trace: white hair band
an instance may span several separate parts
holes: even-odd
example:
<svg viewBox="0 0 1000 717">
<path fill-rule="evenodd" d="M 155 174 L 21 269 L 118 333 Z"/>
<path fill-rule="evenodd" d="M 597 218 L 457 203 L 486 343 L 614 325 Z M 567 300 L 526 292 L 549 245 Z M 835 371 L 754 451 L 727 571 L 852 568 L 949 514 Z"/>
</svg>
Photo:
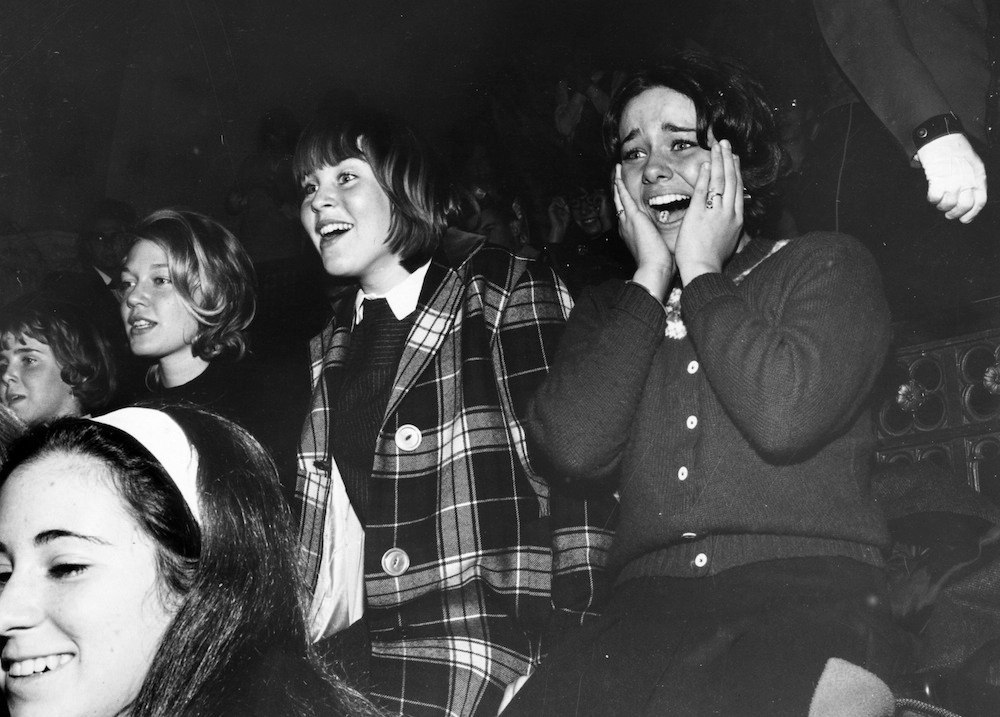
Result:
<svg viewBox="0 0 1000 717">
<path fill-rule="evenodd" d="M 90 420 L 112 426 L 130 435 L 149 451 L 165 470 L 179 490 L 199 526 L 201 522 L 197 487 L 198 455 L 180 426 L 166 413 L 154 409 L 138 407 L 127 407 Z"/>
</svg>

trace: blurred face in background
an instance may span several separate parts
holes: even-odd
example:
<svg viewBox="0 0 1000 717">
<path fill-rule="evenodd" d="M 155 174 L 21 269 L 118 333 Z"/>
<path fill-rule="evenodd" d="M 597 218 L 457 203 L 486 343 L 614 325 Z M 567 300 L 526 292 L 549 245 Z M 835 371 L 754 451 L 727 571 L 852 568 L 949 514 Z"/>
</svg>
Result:
<svg viewBox="0 0 1000 717">
<path fill-rule="evenodd" d="M 599 189 L 594 189 L 571 196 L 568 203 L 573 220 L 587 236 L 593 237 L 608 231 L 612 225 L 612 213 L 610 208 L 611 204 L 607 192 Z"/>
<path fill-rule="evenodd" d="M 27 335 L 16 335 L 6 332 L 0 339 L 0 377 L 2 381 L 2 392 L 0 400 L 26 424 L 31 426 L 63 416 L 81 415 L 82 409 L 79 399 L 73 394 L 73 387 L 63 381 L 61 375 L 62 367 L 57 360 L 50 346 Z"/>
</svg>

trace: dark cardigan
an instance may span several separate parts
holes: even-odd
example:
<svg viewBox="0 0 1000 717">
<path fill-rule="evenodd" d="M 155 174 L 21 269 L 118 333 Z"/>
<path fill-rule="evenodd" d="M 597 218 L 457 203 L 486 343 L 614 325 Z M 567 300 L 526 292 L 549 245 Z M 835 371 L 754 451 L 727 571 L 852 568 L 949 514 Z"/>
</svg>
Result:
<svg viewBox="0 0 1000 717">
<path fill-rule="evenodd" d="M 757 239 L 729 262 L 722 274 L 702 274 L 683 290 L 681 310 L 689 336 L 685 339 L 664 338 L 664 309 L 641 287 L 613 280 L 584 295 L 571 315 L 554 367 L 530 406 L 527 425 L 531 449 L 546 459 L 550 473 L 573 482 L 614 482 L 621 494 L 621 515 L 610 561 L 620 580 L 641 575 L 702 576 L 756 561 L 790 557 L 846 556 L 879 566 L 887 535 L 883 519 L 871 500 L 868 483 L 874 436 L 865 402 L 887 351 L 891 327 L 878 273 L 870 256 L 853 238 L 817 232 L 794 240 L 764 260 L 772 244 Z M 755 266 L 739 284 L 733 278 Z"/>
</svg>

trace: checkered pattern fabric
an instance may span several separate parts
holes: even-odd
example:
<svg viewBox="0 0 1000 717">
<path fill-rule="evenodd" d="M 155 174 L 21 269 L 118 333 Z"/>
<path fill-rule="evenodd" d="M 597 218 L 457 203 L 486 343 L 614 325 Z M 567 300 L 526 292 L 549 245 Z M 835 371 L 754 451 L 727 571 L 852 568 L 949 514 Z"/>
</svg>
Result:
<svg viewBox="0 0 1000 717">
<path fill-rule="evenodd" d="M 611 496 L 585 500 L 555 491 L 532 467 L 521 421 L 527 402 L 547 372 L 572 303 L 566 290 L 549 269 L 492 247 L 476 247 L 469 255 L 454 261 L 440 252 L 430 265 L 378 438 L 368 495 L 365 562 L 366 614 L 371 635 L 373 696 L 395 713 L 416 716 L 495 715 L 505 686 L 527 671 L 561 630 L 594 615 L 606 589 L 603 570 L 617 506 Z M 297 490 L 302 564 L 310 585 L 316 585 L 330 480 L 328 465 L 328 385 L 338 385 L 323 376 L 342 367 L 350 337 L 350 321 L 341 315 L 312 343 L 314 402 L 302 436 Z M 384 571 L 381 558 L 391 547 L 405 550 L 409 568 L 395 578 Z M 396 443 L 396 431 L 410 425 L 420 429 L 420 444 L 405 451 Z"/>
</svg>

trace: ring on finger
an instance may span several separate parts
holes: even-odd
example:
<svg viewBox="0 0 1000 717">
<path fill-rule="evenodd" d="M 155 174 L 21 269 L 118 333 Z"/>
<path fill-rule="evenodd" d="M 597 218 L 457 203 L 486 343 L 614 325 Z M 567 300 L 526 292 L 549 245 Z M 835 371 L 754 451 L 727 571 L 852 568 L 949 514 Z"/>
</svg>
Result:
<svg viewBox="0 0 1000 717">
<path fill-rule="evenodd" d="M 616 212 L 616 216 L 620 217 L 625 211 L 623 207 L 622 209 L 620 209 Z"/>
<path fill-rule="evenodd" d="M 711 192 L 708 196 L 706 203 L 706 208 L 713 208 L 714 202 L 715 197 L 723 197 L 723 192 Z"/>
</svg>

